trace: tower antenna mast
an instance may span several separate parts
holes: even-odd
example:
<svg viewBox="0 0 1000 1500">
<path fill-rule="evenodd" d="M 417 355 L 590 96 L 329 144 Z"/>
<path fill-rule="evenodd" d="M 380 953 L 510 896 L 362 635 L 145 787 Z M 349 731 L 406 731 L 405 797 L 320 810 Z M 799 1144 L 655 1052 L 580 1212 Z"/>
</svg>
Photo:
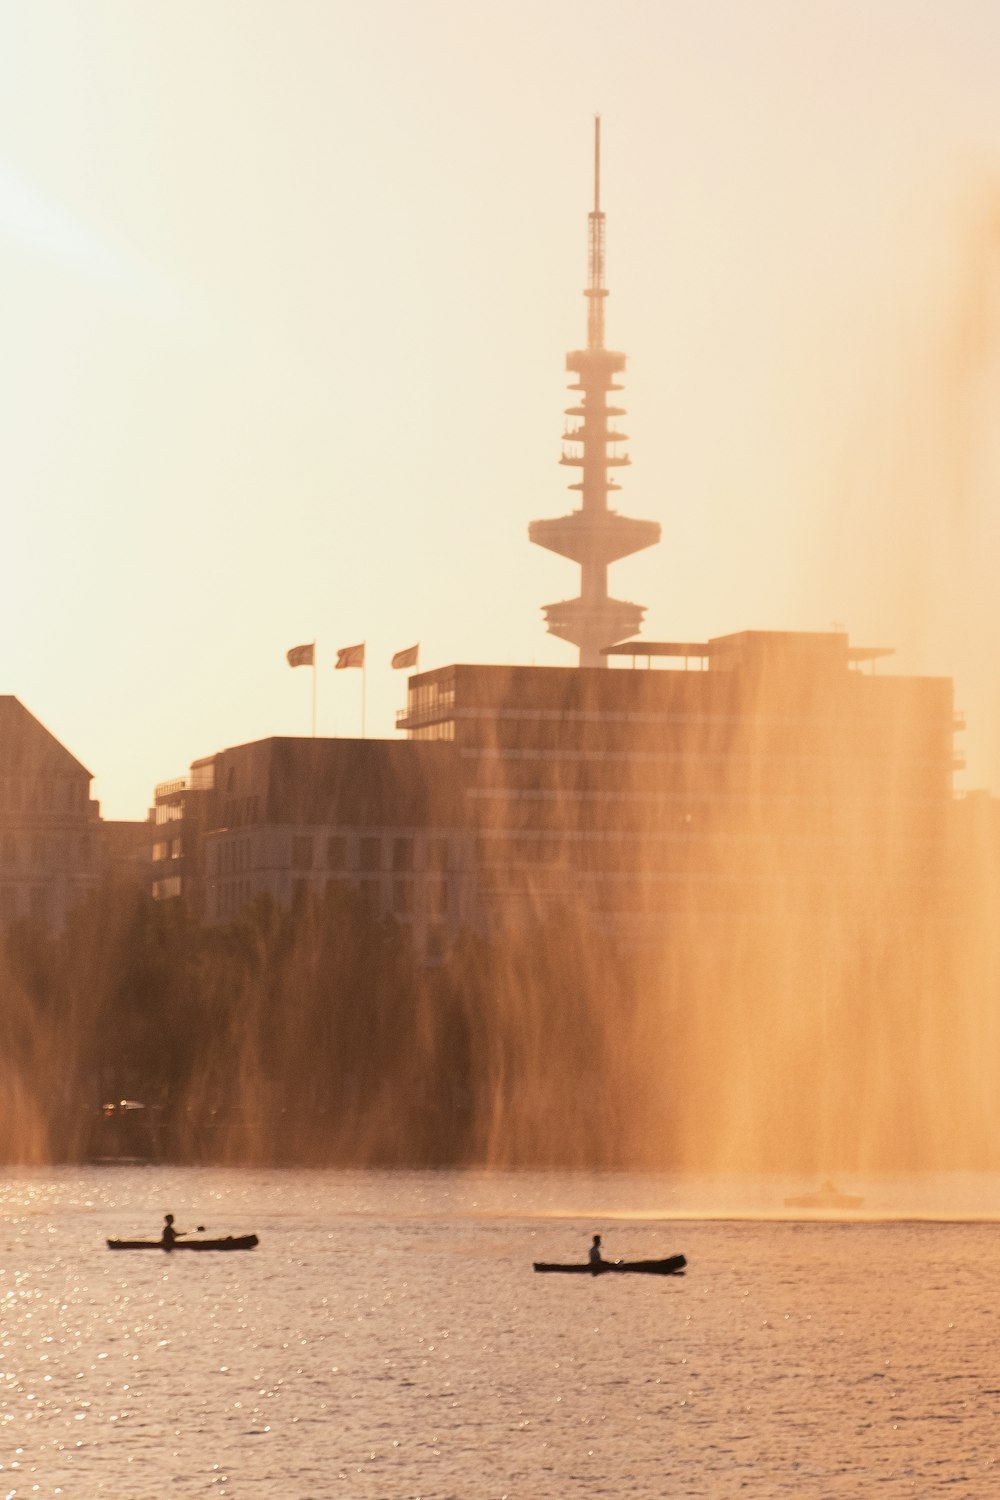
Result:
<svg viewBox="0 0 1000 1500">
<path fill-rule="evenodd" d="M 588 299 L 588 349 L 602 349 L 604 345 L 604 300 L 608 293 L 604 285 L 605 265 L 605 219 L 600 207 L 600 116 L 595 116 L 594 128 L 594 206 L 588 217 L 588 284 L 585 294 Z"/>
<path fill-rule="evenodd" d="M 549 632 L 579 647 L 580 666 L 601 667 L 609 663 L 601 650 L 638 634 L 645 607 L 608 597 L 607 569 L 611 562 L 655 544 L 660 538 L 659 523 L 625 518 L 609 507 L 608 495 L 620 489 L 610 472 L 631 462 L 619 447 L 628 437 L 611 423 L 625 414 L 622 408 L 608 405 L 607 394 L 622 389 L 613 378 L 624 370 L 627 356 L 605 348 L 605 216 L 600 206 L 601 176 L 601 124 L 599 115 L 594 120 L 594 205 L 588 216 L 587 347 L 566 355 L 566 367 L 578 377 L 570 389 L 582 393 L 580 404 L 567 409 L 566 416 L 576 420 L 564 430 L 561 464 L 580 469 L 580 479 L 569 487 L 581 494 L 581 508 L 561 518 L 531 522 L 529 540 L 580 564 L 581 596 L 543 607 Z"/>
</svg>

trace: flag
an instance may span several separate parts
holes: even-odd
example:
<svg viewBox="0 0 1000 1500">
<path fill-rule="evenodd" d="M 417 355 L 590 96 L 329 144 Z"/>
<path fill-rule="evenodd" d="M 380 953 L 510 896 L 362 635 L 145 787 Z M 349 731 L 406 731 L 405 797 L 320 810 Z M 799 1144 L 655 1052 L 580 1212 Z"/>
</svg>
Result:
<svg viewBox="0 0 1000 1500">
<path fill-rule="evenodd" d="M 315 643 L 296 646 L 286 653 L 288 664 L 293 667 L 314 665 Z"/>
<path fill-rule="evenodd" d="M 416 667 L 418 660 L 419 643 L 393 655 L 390 666 L 394 669 L 400 669 Z"/>
<path fill-rule="evenodd" d="M 365 660 L 365 643 L 338 649 L 337 654 L 337 659 L 334 665 L 335 669 L 356 668 L 363 668 Z"/>
</svg>

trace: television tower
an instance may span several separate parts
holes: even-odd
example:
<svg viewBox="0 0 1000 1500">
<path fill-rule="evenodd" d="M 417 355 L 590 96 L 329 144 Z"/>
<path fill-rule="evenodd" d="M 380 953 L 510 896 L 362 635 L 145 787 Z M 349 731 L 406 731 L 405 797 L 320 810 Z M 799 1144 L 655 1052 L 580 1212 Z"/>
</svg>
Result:
<svg viewBox="0 0 1000 1500">
<path fill-rule="evenodd" d="M 530 523 L 529 540 L 580 564 L 581 582 L 579 598 L 543 606 L 549 632 L 579 647 L 581 666 L 608 666 L 607 658 L 600 655 L 601 649 L 637 635 L 646 607 L 608 597 L 608 564 L 659 542 L 661 529 L 658 523 L 626 518 L 608 507 L 608 493 L 621 489 L 609 472 L 631 462 L 618 448 L 628 435 L 609 424 L 625 410 L 607 404 L 608 393 L 622 389 L 612 378 L 624 370 L 627 356 L 604 348 L 604 306 L 605 216 L 600 207 L 600 117 L 594 118 L 594 206 L 588 217 L 587 348 L 567 353 L 565 366 L 579 378 L 569 389 L 582 392 L 581 403 L 565 411 L 575 424 L 566 426 L 561 464 L 581 469 L 581 478 L 568 487 L 581 492 L 581 508 L 563 517 Z"/>
</svg>

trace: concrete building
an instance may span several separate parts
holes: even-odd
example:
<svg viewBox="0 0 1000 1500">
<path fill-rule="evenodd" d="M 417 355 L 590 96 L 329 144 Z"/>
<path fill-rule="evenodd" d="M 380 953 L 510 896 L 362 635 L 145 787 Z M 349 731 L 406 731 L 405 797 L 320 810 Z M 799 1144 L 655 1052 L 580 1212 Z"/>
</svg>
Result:
<svg viewBox="0 0 1000 1500">
<path fill-rule="evenodd" d="M 954 723 L 950 680 L 879 675 L 873 668 L 884 651 L 852 647 L 841 634 L 746 632 L 701 643 L 629 643 L 606 654 L 678 669 L 625 671 L 456 665 L 412 677 L 407 708 L 397 722 L 413 738 L 453 743 L 459 755 L 463 826 L 474 840 L 473 903 L 486 926 L 509 920 L 520 905 L 585 910 L 595 925 L 641 940 L 643 928 L 678 920 L 763 912 L 769 899 L 787 901 L 789 888 L 819 900 L 879 853 L 906 880 L 919 881 L 940 867 L 951 805 Z"/>
<path fill-rule="evenodd" d="M 236 747 L 194 763 L 190 779 L 158 789 L 154 895 L 187 895 L 193 910 L 210 922 L 228 921 L 260 893 L 288 906 L 344 881 L 357 888 L 371 909 L 410 924 L 421 950 L 436 955 L 459 931 L 497 932 L 537 914 L 566 912 L 628 945 L 661 938 L 667 928 L 764 919 L 775 902 L 832 910 L 842 893 L 877 868 L 919 900 L 919 888 L 940 878 L 952 807 L 953 721 L 951 681 L 876 673 L 882 651 L 851 647 L 845 634 L 746 632 L 701 643 L 630 643 L 609 654 L 647 664 L 633 670 L 456 665 L 414 675 L 399 723 L 409 741 L 272 739 Z"/>
</svg>

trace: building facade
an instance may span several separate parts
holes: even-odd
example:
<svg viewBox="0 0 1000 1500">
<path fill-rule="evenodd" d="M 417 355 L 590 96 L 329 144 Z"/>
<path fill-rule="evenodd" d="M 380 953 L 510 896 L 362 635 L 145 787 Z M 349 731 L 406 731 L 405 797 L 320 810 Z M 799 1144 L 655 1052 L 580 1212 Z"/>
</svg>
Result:
<svg viewBox="0 0 1000 1500">
<path fill-rule="evenodd" d="M 138 881 L 148 879 L 148 842 L 144 823 L 103 823 L 98 803 L 91 797 L 92 775 L 15 697 L 3 694 L 0 698 L 0 926 L 27 917 L 60 928 L 72 907 L 101 881 L 110 878 Z"/>
<path fill-rule="evenodd" d="M 770 901 L 823 900 L 879 857 L 896 878 L 918 883 L 939 867 L 951 807 L 954 721 L 950 680 L 881 675 L 873 669 L 882 652 L 851 647 L 843 634 L 746 632 L 701 643 L 633 644 L 607 653 L 672 666 L 675 670 L 596 671 L 577 669 L 456 665 L 421 674 L 410 680 L 408 706 L 397 722 L 413 738 L 451 743 L 457 751 L 464 808 L 460 818 L 475 843 L 474 903 L 488 926 L 509 919 L 519 908 L 585 908 L 597 925 L 641 941 L 643 929 L 686 920 L 763 913 Z"/>
<path fill-rule="evenodd" d="M 228 749 L 194 763 L 189 778 L 159 787 L 154 811 L 158 833 L 152 893 L 160 899 L 183 895 L 192 911 L 211 924 L 228 921 L 261 895 L 289 908 L 347 886 L 353 888 L 372 915 L 390 915 L 409 928 L 420 951 L 432 957 L 441 951 L 447 935 L 470 922 L 465 871 L 469 862 L 468 837 L 459 820 L 453 747 L 394 741 L 274 738 Z"/>
<path fill-rule="evenodd" d="M 495 933 L 512 923 L 567 911 L 627 946 L 691 925 L 770 920 L 777 905 L 834 910 L 880 873 L 915 901 L 939 877 L 951 814 L 954 723 L 950 680 L 893 676 L 875 671 L 881 652 L 852 647 L 843 634 L 745 632 L 702 643 L 646 644 L 611 649 L 646 666 L 632 670 L 456 665 L 414 675 L 399 723 L 407 741 L 271 739 L 236 747 L 195 763 L 189 778 L 158 790 L 154 895 L 185 895 L 206 921 L 227 921 L 261 893 L 287 906 L 345 881 L 359 891 L 370 910 L 410 924 L 423 950 L 435 954 L 460 931 Z"/>
</svg>

